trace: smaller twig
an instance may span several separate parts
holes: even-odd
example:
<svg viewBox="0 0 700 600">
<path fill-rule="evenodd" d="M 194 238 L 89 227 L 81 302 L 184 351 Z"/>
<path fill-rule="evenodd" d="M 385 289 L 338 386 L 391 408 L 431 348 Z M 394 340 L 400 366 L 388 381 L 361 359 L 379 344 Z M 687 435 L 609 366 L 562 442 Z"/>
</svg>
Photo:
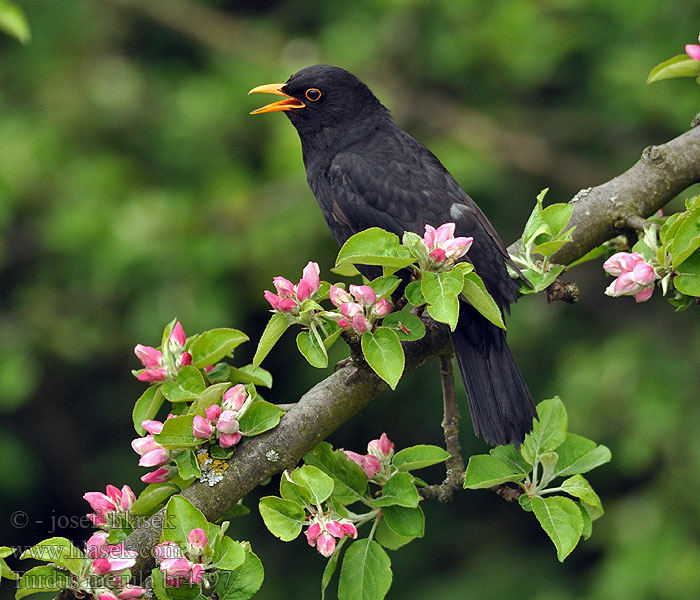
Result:
<svg viewBox="0 0 700 600">
<path fill-rule="evenodd" d="M 648 221 L 642 217 L 638 215 L 631 215 L 626 218 L 625 223 L 627 227 L 636 230 L 640 231 L 644 231 L 645 227 L 649 225 Z"/>
<path fill-rule="evenodd" d="M 507 501 L 512 502 L 517 501 L 523 492 L 520 488 L 515 488 L 511 487 L 506 484 L 502 484 L 494 486 L 488 488 Z"/>
<path fill-rule="evenodd" d="M 452 360 L 452 355 L 440 355 L 440 369 L 443 397 L 443 420 L 441 424 L 443 429 L 446 449 L 450 456 L 446 462 L 446 477 L 442 484 L 429 486 L 420 490 L 421 495 L 426 499 L 436 499 L 441 502 L 446 502 L 451 500 L 455 491 L 462 489 L 464 478 L 464 462 L 461 455 L 461 448 L 459 440 L 459 423 L 460 415 L 457 403 Z"/>
</svg>

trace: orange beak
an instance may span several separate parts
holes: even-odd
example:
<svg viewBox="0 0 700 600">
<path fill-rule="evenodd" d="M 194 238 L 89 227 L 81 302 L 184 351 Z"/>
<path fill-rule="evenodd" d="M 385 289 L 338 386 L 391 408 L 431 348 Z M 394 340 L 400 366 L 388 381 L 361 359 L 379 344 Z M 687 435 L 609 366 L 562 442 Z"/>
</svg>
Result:
<svg viewBox="0 0 700 600">
<path fill-rule="evenodd" d="M 258 86 L 250 90 L 247 94 L 258 93 L 266 93 L 284 96 L 286 99 L 269 104 L 250 112 L 251 115 L 279 111 L 288 111 L 294 109 L 304 108 L 305 104 L 299 100 L 288 95 L 281 91 L 285 84 L 283 83 L 275 83 Z"/>
</svg>

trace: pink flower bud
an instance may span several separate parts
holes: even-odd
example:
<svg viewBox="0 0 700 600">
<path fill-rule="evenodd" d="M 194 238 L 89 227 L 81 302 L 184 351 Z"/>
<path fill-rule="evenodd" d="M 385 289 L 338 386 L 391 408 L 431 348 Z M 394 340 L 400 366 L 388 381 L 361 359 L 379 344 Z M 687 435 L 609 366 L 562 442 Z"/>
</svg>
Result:
<svg viewBox="0 0 700 600">
<path fill-rule="evenodd" d="M 180 357 L 179 362 L 180 367 L 190 365 L 192 364 L 192 355 L 188 352 L 184 352 Z"/>
<path fill-rule="evenodd" d="M 99 592 L 97 596 L 98 600 L 119 600 L 119 597 L 110 590 L 109 590 L 105 588 L 100 591 Z"/>
<path fill-rule="evenodd" d="M 148 484 L 159 483 L 163 483 L 170 480 L 177 471 L 177 469 L 172 467 L 161 467 L 156 470 L 143 475 L 140 479 L 144 482 Z"/>
<path fill-rule="evenodd" d="M 358 286 L 356 285 L 350 285 L 350 292 L 355 298 L 359 303 L 365 306 L 371 306 L 376 300 L 376 294 L 373 288 L 367 285 Z"/>
<path fill-rule="evenodd" d="M 279 276 L 273 278 L 273 284 L 280 298 L 292 298 L 295 293 L 295 289 L 293 283 L 284 277 Z"/>
<path fill-rule="evenodd" d="M 351 327 L 351 321 L 346 318 L 341 318 L 338 322 L 338 324 L 341 328 L 346 329 L 350 327 Z"/>
<path fill-rule="evenodd" d="M 222 403 L 225 409 L 236 411 L 240 410 L 240 409 L 248 398 L 248 394 L 243 384 L 238 383 L 224 393 Z"/>
<path fill-rule="evenodd" d="M 138 455 L 142 456 L 151 451 L 163 447 L 156 442 L 152 434 L 139 438 L 134 439 L 131 443 L 132 448 Z"/>
<path fill-rule="evenodd" d="M 386 299 L 382 298 L 374 304 L 373 311 L 374 315 L 378 317 L 384 317 L 392 312 L 392 306 L 390 302 Z"/>
<path fill-rule="evenodd" d="M 134 349 L 134 352 L 144 367 L 160 367 L 162 364 L 163 357 L 162 353 L 153 347 L 137 344 Z"/>
<path fill-rule="evenodd" d="M 444 243 L 443 248 L 446 254 L 446 258 L 455 260 L 460 258 L 465 255 L 471 246 L 473 241 L 473 237 L 458 237 L 449 240 Z"/>
<path fill-rule="evenodd" d="M 604 270 L 610 274 L 616 276 L 628 271 L 631 271 L 638 262 L 643 262 L 644 260 L 640 254 L 636 253 L 618 252 L 613 255 L 603 263 Z"/>
<path fill-rule="evenodd" d="M 314 521 L 307 529 L 305 533 L 309 545 L 314 546 L 318 537 L 322 534 L 322 527 L 318 522 Z"/>
<path fill-rule="evenodd" d="M 654 286 L 648 286 L 641 290 L 641 291 L 634 295 L 635 301 L 638 303 L 647 301 L 652 295 L 654 290 Z"/>
<path fill-rule="evenodd" d="M 153 555 L 157 562 L 159 563 L 166 559 L 176 559 L 183 558 L 184 554 L 177 543 L 171 541 L 167 541 L 155 545 L 153 549 Z"/>
<path fill-rule="evenodd" d="M 689 44 L 685 46 L 685 50 L 687 55 L 691 58 L 695 60 L 700 60 L 700 45 Z M 698 39 L 700 42 L 700 35 Z"/>
<path fill-rule="evenodd" d="M 634 267 L 632 271 L 632 277 L 635 282 L 641 285 L 648 285 L 654 282 L 656 275 L 652 266 L 646 262 L 638 262 Z"/>
<path fill-rule="evenodd" d="M 331 284 L 329 294 L 329 298 L 331 302 L 334 306 L 339 307 L 344 303 L 352 302 L 352 299 L 345 289 L 332 285 Z"/>
<path fill-rule="evenodd" d="M 197 584 L 201 582 L 204 578 L 205 572 L 203 565 L 199 564 L 193 564 L 190 572 L 187 577 L 187 581 L 191 584 Z"/>
<path fill-rule="evenodd" d="M 369 442 L 367 447 L 368 453 L 381 459 L 387 459 L 393 456 L 394 448 L 394 444 L 389 439 L 385 433 L 382 433 L 379 439 L 372 440 Z"/>
<path fill-rule="evenodd" d="M 205 411 L 206 419 L 213 422 L 217 420 L 221 413 L 223 409 L 217 403 L 208 407 Z"/>
<path fill-rule="evenodd" d="M 183 328 L 179 321 L 177 321 L 172 330 L 169 337 L 169 341 L 173 342 L 181 347 L 185 346 L 187 339 Z"/>
<path fill-rule="evenodd" d="M 92 523 L 95 527 L 100 527 L 103 525 L 107 524 L 107 519 L 99 512 L 91 513 L 86 515 L 87 517 Z"/>
<path fill-rule="evenodd" d="M 160 570 L 171 577 L 179 577 L 179 578 L 187 576 L 191 568 L 191 564 L 189 560 L 185 558 L 169 558 L 164 560 L 160 564 Z"/>
<path fill-rule="evenodd" d="M 304 281 L 308 284 L 310 289 L 310 293 L 313 294 L 319 289 L 320 285 L 320 269 L 318 264 L 310 261 L 303 270 L 302 281 Z"/>
<path fill-rule="evenodd" d="M 350 521 L 346 519 L 339 522 L 341 526 L 344 534 L 349 536 L 353 539 L 357 539 L 358 533 L 355 525 Z"/>
<path fill-rule="evenodd" d="M 105 558 L 99 558 L 94 560 L 92 564 L 92 568 L 93 572 L 97 575 L 103 575 L 110 572 L 111 566 L 109 559 Z"/>
<path fill-rule="evenodd" d="M 163 465 L 170 460 L 170 452 L 164 448 L 160 447 L 149 452 L 143 455 L 139 461 L 139 466 L 148 467 L 154 467 Z"/>
<path fill-rule="evenodd" d="M 437 228 L 436 233 L 436 243 L 441 246 L 450 239 L 453 238 L 455 229 L 455 223 L 446 223 Z"/>
<path fill-rule="evenodd" d="M 117 510 L 117 506 L 112 499 L 103 493 L 99 492 L 87 492 L 82 497 L 89 503 L 93 510 L 97 511 L 103 514 L 113 512 Z"/>
<path fill-rule="evenodd" d="M 195 528 L 190 531 L 188 535 L 188 543 L 191 551 L 197 553 L 201 553 L 208 542 L 206 533 L 203 529 L 199 528 Z"/>
<path fill-rule="evenodd" d="M 336 544 L 335 538 L 331 535 L 327 534 L 321 534 L 318 538 L 316 542 L 316 546 L 319 553 L 323 556 L 327 558 L 331 556 L 335 550 Z"/>
<path fill-rule="evenodd" d="M 213 427 L 209 421 L 199 415 L 195 415 L 193 422 L 193 431 L 192 429 L 193 436 L 199 439 L 208 439 L 211 435 L 213 431 Z"/>
<path fill-rule="evenodd" d="M 137 598 L 142 596 L 146 594 L 146 589 L 138 586 L 126 585 L 122 589 L 118 591 L 117 596 L 119 600 L 129 600 L 133 598 Z"/>
<path fill-rule="evenodd" d="M 351 302 L 341 304 L 341 314 L 351 320 L 354 316 L 364 314 L 364 310 L 360 304 Z"/>
<path fill-rule="evenodd" d="M 331 521 L 326 524 L 326 531 L 333 536 L 340 539 L 344 536 L 344 532 L 340 523 L 336 521 Z"/>
<path fill-rule="evenodd" d="M 436 241 L 436 229 L 427 223 L 425 226 L 425 233 L 423 237 L 424 244 L 426 245 L 429 250 L 431 250 L 434 248 Z"/>
<path fill-rule="evenodd" d="M 155 383 L 163 381 L 167 378 L 167 370 L 163 368 L 149 368 L 137 375 L 137 379 L 140 381 L 150 383 Z"/>
<path fill-rule="evenodd" d="M 369 480 L 376 475 L 381 469 L 381 463 L 377 457 L 370 455 L 361 455 L 353 451 L 343 450 L 347 457 L 361 467 Z"/>
<path fill-rule="evenodd" d="M 107 545 L 106 538 L 110 535 L 106 532 L 102 531 L 94 534 L 86 541 L 86 553 L 89 558 L 96 559 L 102 557 L 103 553 L 102 549 Z"/>
<path fill-rule="evenodd" d="M 311 288 L 308 282 L 302 279 L 297 286 L 296 296 L 298 302 L 302 302 L 310 297 L 312 293 Z"/>
<path fill-rule="evenodd" d="M 210 372 L 214 369 L 214 365 L 208 365 L 203 368 L 203 371 L 204 369 L 205 373 L 209 373 Z"/>
<path fill-rule="evenodd" d="M 630 271 L 621 273 L 613 283 L 613 288 L 616 296 L 623 295 L 631 295 L 639 291 L 639 287 L 632 277 L 632 273 Z"/>
<path fill-rule="evenodd" d="M 136 500 L 136 497 L 134 493 L 128 485 L 124 485 L 121 490 L 121 496 L 120 509 L 123 511 L 128 511 Z"/>
<path fill-rule="evenodd" d="M 141 426 L 149 433 L 153 434 L 157 434 L 161 433 L 163 427 L 163 423 L 159 421 L 155 420 L 145 420 L 141 422 Z"/>
<path fill-rule="evenodd" d="M 446 251 L 441 248 L 436 248 L 430 252 L 430 257 L 435 263 L 440 264 L 446 261 Z"/>
<path fill-rule="evenodd" d="M 239 431 L 239 425 L 236 412 L 231 410 L 224 410 L 219 417 L 216 425 L 216 429 L 223 434 L 233 434 Z"/>
<path fill-rule="evenodd" d="M 124 550 L 122 546 L 114 547 L 115 548 L 119 548 L 121 556 L 118 558 L 109 558 L 110 566 L 110 571 L 113 573 L 118 573 L 134 566 L 135 564 L 136 553 L 131 551 Z"/>
<path fill-rule="evenodd" d="M 359 334 L 365 333 L 371 329 L 371 322 L 365 317 L 361 315 L 355 315 L 352 320 L 352 326 L 354 331 Z"/>
<path fill-rule="evenodd" d="M 231 447 L 235 445 L 240 441 L 242 436 L 239 432 L 231 434 L 224 434 L 219 437 L 218 443 L 222 448 L 226 448 Z"/>
</svg>

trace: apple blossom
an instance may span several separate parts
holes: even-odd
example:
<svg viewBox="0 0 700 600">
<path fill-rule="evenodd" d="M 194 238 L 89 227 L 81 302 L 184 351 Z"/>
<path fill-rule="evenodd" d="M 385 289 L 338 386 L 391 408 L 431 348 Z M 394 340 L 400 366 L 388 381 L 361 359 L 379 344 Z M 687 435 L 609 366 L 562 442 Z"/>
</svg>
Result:
<svg viewBox="0 0 700 600">
<path fill-rule="evenodd" d="M 240 410 L 243 405 L 248 398 L 248 394 L 243 384 L 239 383 L 225 392 L 222 399 L 222 403 L 225 409 L 236 411 Z"/>
<path fill-rule="evenodd" d="M 321 270 L 316 262 L 309 262 L 303 270 L 302 277 L 296 287 L 286 278 L 279 276 L 273 278 L 273 284 L 278 294 L 276 294 L 268 290 L 264 290 L 264 297 L 270 304 L 275 311 L 286 313 L 292 313 L 296 311 L 300 303 L 312 297 L 319 290 L 320 284 L 319 274 Z"/>
<path fill-rule="evenodd" d="M 614 297 L 625 295 L 635 296 L 635 302 L 644 302 L 651 297 L 654 287 L 654 282 L 657 277 L 652 265 L 645 261 L 643 256 L 637 253 L 618 252 L 604 262 L 603 267 L 607 273 L 618 276 L 605 290 L 605 294 Z"/>
<path fill-rule="evenodd" d="M 450 265 L 467 253 L 473 242 L 473 237 L 454 237 L 455 227 L 455 223 L 445 223 L 436 229 L 432 226 L 428 224 L 425 225 L 425 233 L 423 237 L 423 241 L 428 250 L 432 262 L 438 267 L 444 264 Z"/>
<path fill-rule="evenodd" d="M 190 531 L 188 535 L 188 548 L 190 553 L 201 554 L 205 547 L 208 541 L 206 533 L 203 529 L 199 528 L 195 528 Z"/>
<path fill-rule="evenodd" d="M 213 428 L 209 420 L 199 415 L 195 415 L 193 422 L 193 429 L 192 433 L 195 438 L 207 440 L 211 436 L 213 432 Z"/>
<path fill-rule="evenodd" d="M 390 460 L 394 452 L 394 444 L 389 439 L 386 433 L 382 433 L 379 439 L 372 440 L 369 442 L 367 447 L 368 453 L 382 460 Z"/>
<path fill-rule="evenodd" d="M 155 483 L 163 483 L 170 480 L 177 472 L 177 468 L 173 466 L 163 466 L 140 477 L 140 480 L 148 484 Z"/>
<path fill-rule="evenodd" d="M 685 47 L 686 54 L 691 58 L 695 60 L 700 60 L 700 45 L 694 44 L 687 44 Z M 700 42 L 700 35 L 698 39 Z"/>
</svg>

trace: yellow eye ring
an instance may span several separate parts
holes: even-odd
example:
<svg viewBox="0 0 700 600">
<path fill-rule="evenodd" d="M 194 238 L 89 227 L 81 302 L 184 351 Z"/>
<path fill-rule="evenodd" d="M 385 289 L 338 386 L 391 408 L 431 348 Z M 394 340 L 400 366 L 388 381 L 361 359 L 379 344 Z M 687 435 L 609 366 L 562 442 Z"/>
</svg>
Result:
<svg viewBox="0 0 700 600">
<path fill-rule="evenodd" d="M 320 99 L 321 95 L 321 91 L 316 88 L 309 88 L 305 93 L 306 98 L 311 101 L 314 102 Z"/>
</svg>

